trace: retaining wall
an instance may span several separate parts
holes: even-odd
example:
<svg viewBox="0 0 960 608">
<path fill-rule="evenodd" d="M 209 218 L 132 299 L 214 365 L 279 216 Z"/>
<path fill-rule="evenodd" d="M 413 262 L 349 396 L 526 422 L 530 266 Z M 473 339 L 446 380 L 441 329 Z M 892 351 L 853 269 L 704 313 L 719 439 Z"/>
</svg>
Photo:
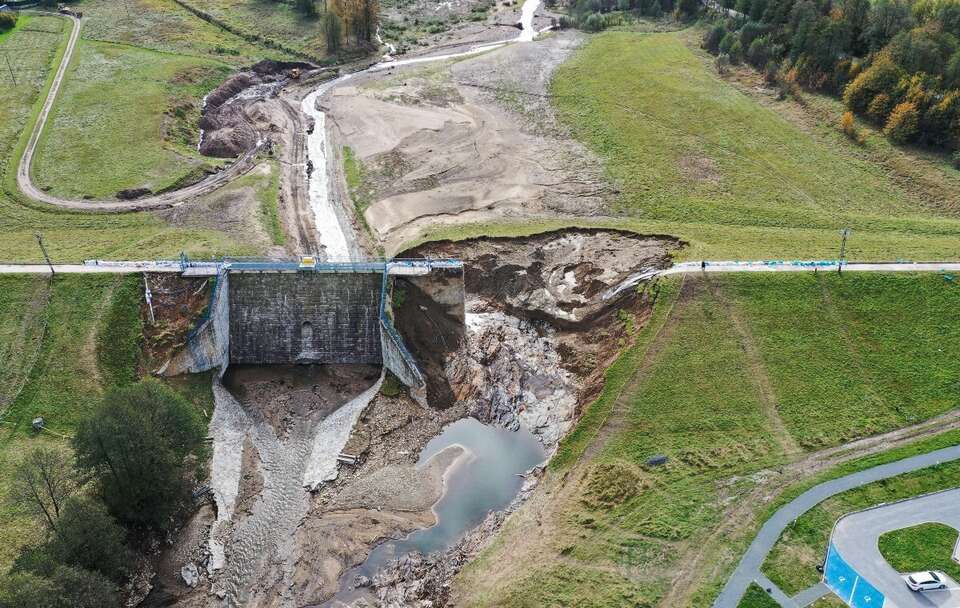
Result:
<svg viewBox="0 0 960 608">
<path fill-rule="evenodd" d="M 175 356 L 166 367 L 163 373 L 167 375 L 176 375 L 186 373 L 197 373 L 219 368 L 221 377 L 229 364 L 230 322 L 229 285 L 230 281 L 228 273 L 221 271 L 216 278 L 216 283 L 212 291 L 210 304 L 205 315 L 198 323 L 197 327 L 188 334 L 186 347 Z"/>
</svg>

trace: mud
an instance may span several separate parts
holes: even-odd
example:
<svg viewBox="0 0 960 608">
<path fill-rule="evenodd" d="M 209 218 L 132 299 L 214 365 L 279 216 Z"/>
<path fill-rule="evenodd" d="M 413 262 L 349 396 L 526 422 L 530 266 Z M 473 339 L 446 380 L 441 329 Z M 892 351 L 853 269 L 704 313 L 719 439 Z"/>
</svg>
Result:
<svg viewBox="0 0 960 608">
<path fill-rule="evenodd" d="M 592 229 L 569 229 L 538 234 L 527 238 L 484 238 L 433 242 L 404 252 L 402 257 L 453 257 L 464 261 L 466 289 L 468 293 L 497 303 L 505 311 L 517 316 L 545 321 L 560 326 L 573 326 L 594 321 L 616 309 L 619 302 L 631 297 L 630 283 L 635 278 L 662 270 L 672 265 L 672 255 L 684 245 L 674 237 L 644 236 L 625 231 Z"/>
<path fill-rule="evenodd" d="M 372 201 L 363 215 L 374 236 L 390 256 L 427 227 L 439 224 L 514 218 L 599 215 L 605 212 L 617 189 L 606 181 L 599 161 L 559 127 L 549 103 L 548 83 L 555 68 L 578 46 L 580 39 L 567 31 L 536 42 L 510 45 L 493 52 L 447 62 L 391 69 L 356 79 L 352 86 L 335 89 L 328 100 L 328 115 L 335 126 L 335 141 L 354 150 L 364 169 L 364 196 Z"/>
<path fill-rule="evenodd" d="M 397 308 L 398 325 L 413 352 L 427 371 L 433 394 L 445 396 L 452 403 L 466 403 L 471 415 L 513 429 L 524 427 L 538 437 L 547 449 L 553 449 L 575 421 L 583 404 L 595 397 L 603 382 L 603 371 L 631 341 L 637 329 L 646 322 L 655 293 L 649 289 L 648 277 L 671 264 L 672 254 L 684 244 L 669 237 L 646 237 L 617 230 L 571 230 L 548 232 L 526 238 L 486 238 L 429 243 L 403 253 L 410 257 L 455 257 L 464 261 L 468 297 L 466 333 L 454 332 L 416 290 L 406 286 L 403 305 Z"/>
<path fill-rule="evenodd" d="M 234 158 L 255 147 L 263 137 L 254 118 L 249 115 L 249 106 L 259 101 L 277 96 L 282 88 L 305 72 L 317 68 L 309 64 L 264 60 L 246 70 L 232 76 L 217 88 L 208 94 L 204 100 L 200 124 L 201 134 L 198 150 L 204 155 L 222 158 Z"/>
<path fill-rule="evenodd" d="M 213 286 L 213 280 L 206 278 L 187 278 L 165 273 L 145 274 L 145 283 L 151 292 L 153 320 L 151 322 L 151 306 L 145 301 L 141 306 L 141 317 L 144 321 L 142 346 L 144 355 L 144 365 L 149 373 L 159 373 L 168 365 L 173 354 L 185 346 L 188 334 L 208 304 Z"/>
</svg>

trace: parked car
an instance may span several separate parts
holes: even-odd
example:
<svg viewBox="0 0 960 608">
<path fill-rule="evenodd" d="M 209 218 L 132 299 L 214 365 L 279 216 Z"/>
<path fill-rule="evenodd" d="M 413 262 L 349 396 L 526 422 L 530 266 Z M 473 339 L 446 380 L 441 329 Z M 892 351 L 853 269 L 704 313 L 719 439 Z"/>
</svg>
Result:
<svg viewBox="0 0 960 608">
<path fill-rule="evenodd" d="M 904 576 L 905 583 L 912 591 L 919 592 L 938 589 L 946 589 L 946 577 L 943 572 L 935 571 L 924 571 L 922 572 L 917 572 Z"/>
</svg>

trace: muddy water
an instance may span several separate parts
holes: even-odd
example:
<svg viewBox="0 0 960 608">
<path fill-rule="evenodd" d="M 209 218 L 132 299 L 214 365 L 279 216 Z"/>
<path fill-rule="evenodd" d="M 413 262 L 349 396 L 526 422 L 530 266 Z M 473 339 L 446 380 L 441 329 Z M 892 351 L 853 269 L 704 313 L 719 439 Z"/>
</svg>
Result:
<svg viewBox="0 0 960 608">
<path fill-rule="evenodd" d="M 328 606 L 340 606 L 361 596 L 364 592 L 350 589 L 356 576 L 373 577 L 379 569 L 389 561 L 413 552 L 426 554 L 447 549 L 462 537 L 464 533 L 481 523 L 489 512 L 505 509 L 518 493 L 523 483 L 522 474 L 545 461 L 546 453 L 538 440 L 526 430 L 512 431 L 483 424 L 471 417 L 454 422 L 425 446 L 419 457 L 418 466 L 422 466 L 434 455 L 452 445 L 462 446 L 467 452 L 448 472 L 445 479 L 444 495 L 433 508 L 438 523 L 432 527 L 416 531 L 403 539 L 384 543 L 376 547 L 362 565 L 347 572 L 340 580 L 341 590 Z"/>
<path fill-rule="evenodd" d="M 349 222 L 339 214 L 331 197 L 329 158 L 331 158 L 326 130 L 326 114 L 317 107 L 318 100 L 331 89 L 354 76 L 354 74 L 347 74 L 323 84 L 305 98 L 301 106 L 302 112 L 314 119 L 314 129 L 307 137 L 308 157 L 314 169 L 308 179 L 310 203 L 313 211 L 319 241 L 328 260 L 346 260 L 354 253 L 356 240 Z M 401 60 L 394 60 L 390 54 L 384 55 L 384 60 L 370 67 L 365 71 L 372 72 L 408 65 L 440 61 L 477 54 L 515 42 L 532 42 L 539 33 L 533 26 L 534 14 L 541 4 L 541 0 L 525 0 L 521 14 L 521 32 L 515 39 L 479 45 L 460 52 Z M 382 44 L 378 27 L 377 39 Z M 390 45 L 391 53 L 395 53 L 395 48 Z"/>
</svg>

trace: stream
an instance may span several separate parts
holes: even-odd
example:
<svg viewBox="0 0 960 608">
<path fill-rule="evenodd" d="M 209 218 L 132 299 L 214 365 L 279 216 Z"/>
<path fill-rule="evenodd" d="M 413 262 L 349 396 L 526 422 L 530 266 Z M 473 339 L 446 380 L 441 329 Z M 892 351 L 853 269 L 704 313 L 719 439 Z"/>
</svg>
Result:
<svg viewBox="0 0 960 608">
<path fill-rule="evenodd" d="M 342 209 L 338 211 L 332 196 L 330 175 L 334 173 L 329 161 L 337 155 L 331 155 L 326 126 L 326 114 L 318 106 L 319 101 L 328 91 L 356 75 L 352 73 L 341 76 L 321 85 L 304 99 L 301 105 L 302 111 L 314 120 L 313 130 L 307 136 L 308 157 L 314 170 L 308 174 L 309 196 L 319 242 L 324 249 L 327 261 L 348 260 L 356 247 L 349 220 L 342 215 L 348 212 Z M 534 29 L 533 20 L 542 0 L 525 0 L 521 10 L 520 33 L 515 39 L 477 45 L 466 50 L 453 53 L 397 60 L 388 54 L 384 59 L 361 72 L 371 73 L 402 66 L 441 61 L 480 53 L 518 42 L 532 42 L 540 32 Z M 378 28 L 377 41 L 382 41 Z M 390 45 L 391 50 L 395 53 L 395 48 Z"/>
<path fill-rule="evenodd" d="M 371 578 L 388 562 L 409 553 L 418 552 L 424 555 L 449 548 L 467 531 L 481 523 L 489 512 L 505 509 L 519 491 L 524 481 L 523 474 L 546 460 L 546 453 L 538 440 L 527 430 L 512 431 L 483 424 L 472 418 L 465 418 L 451 424 L 429 442 L 420 453 L 417 466 L 423 466 L 431 457 L 454 444 L 465 449 L 465 455 L 454 464 L 445 476 L 443 497 L 432 507 L 438 522 L 432 527 L 414 531 L 405 538 L 382 543 L 373 550 L 363 564 L 346 572 L 340 579 L 340 591 L 326 606 L 341 606 L 364 596 L 367 591 L 352 589 L 353 581 L 359 576 Z"/>
</svg>

